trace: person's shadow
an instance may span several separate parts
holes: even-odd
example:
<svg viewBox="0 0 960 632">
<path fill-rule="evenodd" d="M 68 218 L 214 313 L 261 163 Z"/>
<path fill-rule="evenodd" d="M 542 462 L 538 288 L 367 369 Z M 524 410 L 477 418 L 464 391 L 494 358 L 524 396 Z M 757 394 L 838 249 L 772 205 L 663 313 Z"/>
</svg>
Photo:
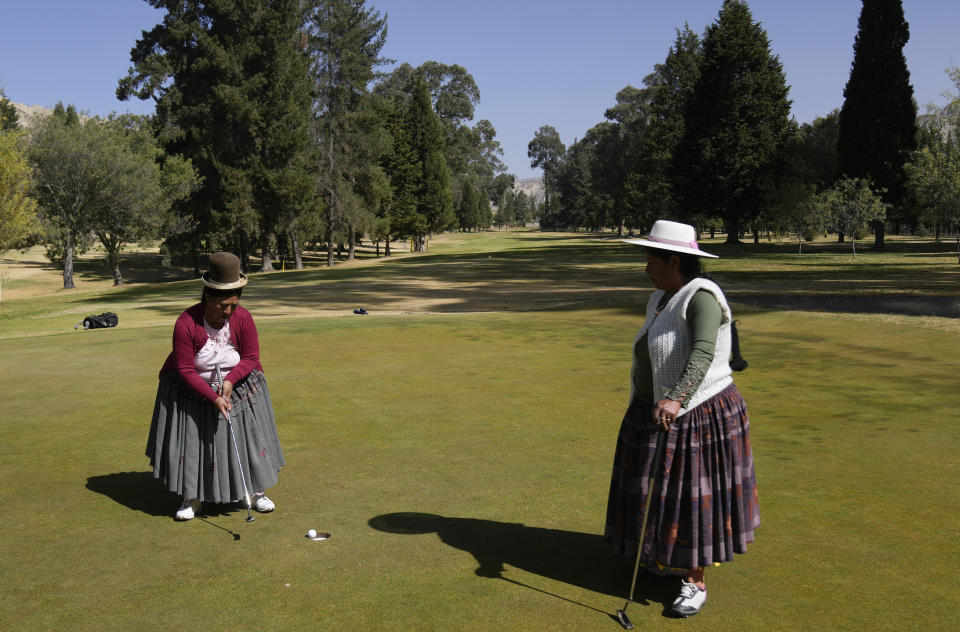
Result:
<svg viewBox="0 0 960 632">
<path fill-rule="evenodd" d="M 122 472 L 88 477 L 86 488 L 94 492 L 101 494 L 130 509 L 142 512 L 154 517 L 167 517 L 173 520 L 173 514 L 181 501 L 179 496 L 165 490 L 163 484 L 153 477 L 152 471 Z M 240 535 L 205 519 L 228 515 L 238 510 L 243 511 L 242 507 L 230 504 L 204 503 L 198 519 L 233 535 L 234 540 L 240 540 Z"/>
<path fill-rule="evenodd" d="M 379 515 L 369 520 L 368 525 L 380 531 L 401 534 L 417 534 L 436 533 L 445 544 L 472 554 L 479 564 L 475 572 L 478 576 L 501 579 L 541 592 L 546 592 L 503 576 L 505 564 L 528 572 L 624 600 L 629 592 L 634 560 L 614 557 L 609 546 L 600 535 L 527 526 L 519 523 L 507 523 L 481 519 L 447 517 L 419 512 L 401 512 Z M 653 579 L 642 574 L 637 580 L 634 601 L 640 604 L 654 602 L 662 603 L 664 614 L 675 597 L 678 586 L 676 580 Z M 572 600 L 548 593 L 566 601 Z M 594 608 L 574 601 L 583 607 Z"/>
</svg>

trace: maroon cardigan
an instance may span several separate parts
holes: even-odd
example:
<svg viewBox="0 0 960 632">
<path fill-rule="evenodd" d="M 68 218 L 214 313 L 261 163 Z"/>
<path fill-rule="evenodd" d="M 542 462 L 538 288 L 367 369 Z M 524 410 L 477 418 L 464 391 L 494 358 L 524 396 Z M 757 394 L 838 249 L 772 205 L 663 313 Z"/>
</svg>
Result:
<svg viewBox="0 0 960 632">
<path fill-rule="evenodd" d="M 194 366 L 194 358 L 206 343 L 208 338 L 203 322 L 203 303 L 199 303 L 185 310 L 178 318 L 175 324 L 173 334 L 173 349 L 160 371 L 160 375 L 172 371 L 177 371 L 187 384 L 195 391 L 213 402 L 217 399 L 218 395 L 203 378 L 199 376 Z M 249 311 L 238 305 L 229 320 L 230 328 L 230 340 L 239 352 L 240 361 L 223 379 L 235 384 L 255 370 L 263 371 L 259 359 L 259 347 L 257 331 Z"/>
</svg>

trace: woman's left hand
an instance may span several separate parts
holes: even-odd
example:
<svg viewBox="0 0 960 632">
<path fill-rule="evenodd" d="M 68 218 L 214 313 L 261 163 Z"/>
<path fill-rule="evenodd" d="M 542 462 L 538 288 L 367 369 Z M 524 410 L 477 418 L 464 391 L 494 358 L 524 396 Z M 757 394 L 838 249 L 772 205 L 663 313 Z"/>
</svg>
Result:
<svg viewBox="0 0 960 632">
<path fill-rule="evenodd" d="M 224 380 L 224 381 L 220 390 L 220 395 L 230 402 L 233 389 L 233 384 L 228 380 Z"/>
<path fill-rule="evenodd" d="M 663 430 L 668 431 L 670 427 L 676 420 L 682 407 L 681 402 L 666 398 L 659 401 L 655 406 L 653 410 L 653 418 Z"/>
</svg>

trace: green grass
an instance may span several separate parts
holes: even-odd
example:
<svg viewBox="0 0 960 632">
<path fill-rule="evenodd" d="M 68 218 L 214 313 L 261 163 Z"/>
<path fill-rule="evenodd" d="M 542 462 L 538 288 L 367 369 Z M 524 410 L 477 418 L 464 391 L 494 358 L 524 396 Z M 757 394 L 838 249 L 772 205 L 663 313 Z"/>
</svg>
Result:
<svg viewBox="0 0 960 632">
<path fill-rule="evenodd" d="M 370 266 L 254 276 L 243 300 L 258 320 L 262 351 L 288 464 L 272 494 L 280 509 L 247 525 L 236 507 L 183 524 L 170 519 L 179 501 L 151 478 L 143 452 L 159 367 L 168 350 L 171 322 L 198 294 L 195 282 L 3 302 L 0 318 L 4 368 L 0 425 L 0 498 L 8 524 L 0 544 L 0 630 L 160 628 L 382 630 L 617 630 L 609 615 L 622 606 L 633 566 L 613 558 L 600 538 L 614 442 L 628 394 L 629 350 L 648 290 L 636 252 L 592 237 L 513 233 L 463 236 L 434 246 L 435 254 Z M 638 592 L 650 601 L 629 606 L 637 629 L 732 630 L 948 630 L 960 627 L 952 584 L 960 535 L 958 468 L 960 337 L 952 319 L 846 315 L 735 307 L 750 368 L 736 378 L 750 409 L 763 524 L 748 554 L 707 573 L 710 598 L 702 614 L 683 622 L 661 616 L 676 590 L 672 583 L 640 583 Z M 731 285 L 781 265 L 780 284 L 815 286 L 809 267 L 788 268 L 790 253 L 771 251 L 719 260 L 714 267 Z M 100 312 L 103 305 L 122 315 L 118 329 L 74 332 L 75 314 Z M 843 253 L 823 252 L 824 264 L 873 284 L 892 280 L 881 271 L 845 265 Z M 311 527 L 334 534 L 328 542 L 311 543 L 302 536 Z M 357 303 L 372 311 L 366 318 L 348 314 Z M 947 265 L 933 256 L 927 266 Z"/>
</svg>

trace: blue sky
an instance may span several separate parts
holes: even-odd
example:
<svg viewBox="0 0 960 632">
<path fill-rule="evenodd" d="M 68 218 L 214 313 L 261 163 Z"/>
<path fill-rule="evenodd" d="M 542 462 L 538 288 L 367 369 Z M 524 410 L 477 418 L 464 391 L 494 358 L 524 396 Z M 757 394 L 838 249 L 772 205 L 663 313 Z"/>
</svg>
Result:
<svg viewBox="0 0 960 632">
<path fill-rule="evenodd" d="M 603 118 L 603 112 L 615 102 L 615 94 L 626 85 L 640 86 L 644 76 L 663 60 L 678 28 L 687 23 L 698 33 L 715 20 L 722 0 L 382 0 L 367 3 L 388 16 L 388 39 L 384 55 L 416 66 L 428 60 L 465 66 L 474 77 L 482 94 L 476 117 L 489 119 L 496 128 L 510 172 L 522 178 L 537 176 L 526 155 L 527 144 L 540 125 L 553 125 L 568 145 Z M 115 97 L 116 82 L 129 68 L 129 51 L 142 32 L 158 22 L 162 14 L 140 0 L 0 0 L 0 87 L 12 101 L 51 107 L 59 100 L 95 115 L 114 111 L 153 112 L 152 102 L 118 102 Z M 861 4 L 860 0 L 755 0 L 749 3 L 755 20 L 761 22 L 785 70 L 795 117 L 803 123 L 841 106 Z M 904 9 L 912 34 L 905 51 L 918 104 L 947 102 L 941 93 L 955 90 L 944 70 L 960 64 L 960 0 L 904 0 Z"/>
</svg>

